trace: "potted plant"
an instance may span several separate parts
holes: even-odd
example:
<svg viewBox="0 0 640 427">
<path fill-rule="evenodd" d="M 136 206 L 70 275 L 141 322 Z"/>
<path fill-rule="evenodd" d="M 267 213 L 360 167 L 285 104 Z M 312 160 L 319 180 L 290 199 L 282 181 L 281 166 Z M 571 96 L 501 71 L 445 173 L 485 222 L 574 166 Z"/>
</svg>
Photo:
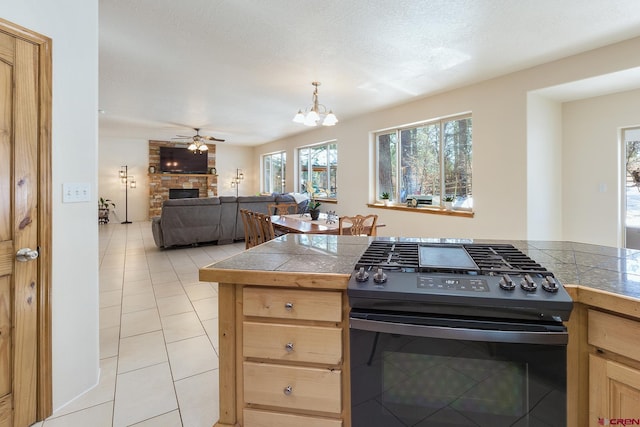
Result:
<svg viewBox="0 0 640 427">
<path fill-rule="evenodd" d="M 444 199 L 445 209 L 448 210 L 452 210 L 452 206 L 455 199 L 454 196 L 450 195 L 445 195 Z"/>
<path fill-rule="evenodd" d="M 100 224 L 105 224 L 109 222 L 109 215 L 110 207 L 115 208 L 116 205 L 110 199 L 106 199 L 101 196 L 98 200 L 98 205 L 99 215 L 98 219 Z"/>
<path fill-rule="evenodd" d="M 387 205 L 388 207 L 390 200 L 390 196 L 388 192 L 384 192 L 381 194 L 381 198 L 386 207 Z"/>
<path fill-rule="evenodd" d="M 307 191 L 309 195 L 310 199 L 308 203 L 307 208 L 312 220 L 318 220 L 320 212 L 319 207 L 322 204 L 315 199 L 315 193 L 314 188 L 310 180 L 307 184 Z"/>
</svg>

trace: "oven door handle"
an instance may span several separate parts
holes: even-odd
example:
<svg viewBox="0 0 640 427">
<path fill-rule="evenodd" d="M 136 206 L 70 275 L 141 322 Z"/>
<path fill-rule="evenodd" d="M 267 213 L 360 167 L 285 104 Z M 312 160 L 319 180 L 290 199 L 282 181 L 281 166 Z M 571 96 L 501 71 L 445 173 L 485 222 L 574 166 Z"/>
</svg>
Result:
<svg viewBox="0 0 640 427">
<path fill-rule="evenodd" d="M 409 324 L 352 318 L 350 320 L 350 328 L 360 330 L 375 332 L 431 338 L 454 339 L 459 340 L 489 342 L 528 344 L 559 345 L 566 345 L 568 341 L 568 335 L 567 331 L 561 332 L 521 331 L 478 329 Z"/>
</svg>

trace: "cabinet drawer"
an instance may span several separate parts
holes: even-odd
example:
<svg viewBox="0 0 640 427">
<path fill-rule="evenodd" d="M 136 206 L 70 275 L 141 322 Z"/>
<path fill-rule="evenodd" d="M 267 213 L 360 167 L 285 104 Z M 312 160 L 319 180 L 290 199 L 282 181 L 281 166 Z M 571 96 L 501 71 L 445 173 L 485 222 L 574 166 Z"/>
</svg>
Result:
<svg viewBox="0 0 640 427">
<path fill-rule="evenodd" d="M 637 344 L 640 333 L 640 322 L 593 310 L 588 310 L 588 341 L 591 345 L 640 361 L 640 348 Z"/>
<path fill-rule="evenodd" d="M 266 324 L 254 322 L 243 322 L 243 357 L 250 357 L 301 362 L 321 363 L 332 365 L 339 365 L 342 360 L 342 329 L 333 327 L 304 326 L 276 324 Z"/>
<path fill-rule="evenodd" d="M 246 287 L 243 291 L 243 315 L 248 316 L 256 316 L 288 319 L 325 321 L 340 322 L 342 317 L 342 292 L 329 292 L 306 290 L 299 290 L 264 288 Z"/>
<path fill-rule="evenodd" d="M 244 362 L 244 399 L 247 404 L 259 404 L 293 409 L 318 411 L 337 414 L 341 413 L 341 370 L 335 370 L 314 368 L 285 366 L 262 363 Z"/>
<path fill-rule="evenodd" d="M 333 427 L 343 427 L 342 420 L 313 417 L 300 415 L 279 413 L 252 409 L 245 409 L 243 413 L 244 422 L 242 426 L 247 427 Z"/>
</svg>

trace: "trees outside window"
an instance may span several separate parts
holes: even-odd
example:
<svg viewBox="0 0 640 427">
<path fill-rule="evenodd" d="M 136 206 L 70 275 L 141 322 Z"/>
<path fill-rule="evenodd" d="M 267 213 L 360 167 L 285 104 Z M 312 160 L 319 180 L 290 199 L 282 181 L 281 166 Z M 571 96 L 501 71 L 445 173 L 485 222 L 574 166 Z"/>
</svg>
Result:
<svg viewBox="0 0 640 427">
<path fill-rule="evenodd" d="M 469 115 L 427 122 L 421 124 L 389 131 L 384 131 L 376 134 L 377 172 L 376 192 L 379 198 L 382 193 L 389 193 L 394 202 L 404 203 L 411 198 L 418 198 L 422 204 L 444 207 L 445 198 L 450 196 L 454 200 L 453 205 L 454 209 L 470 210 L 472 206 L 472 120 Z"/>
<path fill-rule="evenodd" d="M 264 192 L 275 193 L 282 193 L 285 191 L 286 165 L 286 152 L 278 152 L 275 153 L 263 155 L 263 178 L 262 187 Z"/>
<path fill-rule="evenodd" d="M 337 154 L 337 144 L 334 140 L 329 142 L 306 147 L 298 148 L 299 170 L 299 192 L 304 193 L 308 192 L 307 186 L 309 181 L 313 187 L 313 191 L 316 199 L 337 199 L 337 189 L 336 182 L 338 161 Z"/>
</svg>

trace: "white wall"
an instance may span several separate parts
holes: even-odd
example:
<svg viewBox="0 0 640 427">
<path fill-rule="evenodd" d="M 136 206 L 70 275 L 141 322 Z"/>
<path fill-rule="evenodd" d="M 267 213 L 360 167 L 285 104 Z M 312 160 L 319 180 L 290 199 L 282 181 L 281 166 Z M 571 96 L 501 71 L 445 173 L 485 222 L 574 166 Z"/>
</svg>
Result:
<svg viewBox="0 0 640 427">
<path fill-rule="evenodd" d="M 245 178 L 238 188 L 238 195 L 242 196 L 249 195 L 254 195 L 259 192 L 259 180 L 260 170 L 254 166 L 254 150 L 252 147 L 240 146 L 234 146 L 233 143 L 225 142 L 216 145 L 216 167 L 218 175 L 218 196 L 236 196 L 236 188 L 231 188 L 231 181 L 236 175 L 237 169 L 241 169 Z"/>
<path fill-rule="evenodd" d="M 149 207 L 149 186 L 148 177 L 149 155 L 148 140 L 132 139 L 108 139 L 100 138 L 99 150 L 98 184 L 99 192 L 97 196 L 112 200 L 116 205 L 115 209 L 110 214 L 110 221 L 123 222 L 127 217 L 129 221 L 144 221 L 148 219 Z M 119 176 L 120 167 L 127 165 L 127 173 L 136 180 L 136 189 L 128 187 L 121 183 Z"/>
<path fill-rule="evenodd" d="M 636 90 L 567 103 L 563 104 L 563 159 L 563 209 L 564 213 L 563 236 L 564 240 L 581 241 L 611 246 L 622 246 L 621 202 L 623 183 L 622 163 L 623 155 L 620 139 L 620 128 L 640 125 L 640 90 Z"/>
<path fill-rule="evenodd" d="M 340 215 L 363 213 L 377 213 L 386 226 L 379 230 L 379 235 L 392 236 L 463 237 L 521 239 L 526 238 L 526 213 L 509 214 L 509 220 L 505 221 L 504 203 L 496 203 L 496 200 L 507 200 L 509 206 L 526 206 L 526 105 L 524 92 L 507 79 L 488 81 L 474 86 L 423 99 L 353 119 L 344 119 L 335 127 L 310 131 L 257 148 L 258 154 L 274 151 L 279 148 L 286 148 L 288 159 L 294 159 L 295 147 L 336 138 L 338 143 L 338 203 L 335 211 Z M 377 130 L 433 118 L 462 113 L 473 111 L 474 128 L 473 187 L 475 218 L 466 218 L 367 208 L 366 204 L 375 199 L 370 183 L 374 180 L 373 169 L 369 166 L 373 148 L 370 133 Z M 287 183 L 293 183 L 292 166 L 287 168 Z M 518 161 L 501 161 L 504 159 L 521 159 Z"/>
<path fill-rule="evenodd" d="M 53 40 L 53 64 L 52 183 L 53 269 L 52 273 L 53 407 L 58 408 L 95 384 L 99 373 L 98 323 L 98 239 L 96 215 L 97 165 L 98 51 L 98 0 L 58 0 L 54 2 L 46 0 L 0 0 L 0 17 L 47 36 Z M 92 200 L 86 203 L 61 204 L 63 182 L 83 182 L 91 184 Z"/>
<path fill-rule="evenodd" d="M 529 166 L 527 170 L 527 193 L 528 205 L 527 218 L 528 240 L 557 240 L 562 234 L 562 171 L 562 112 L 560 103 L 532 93 L 528 94 L 527 107 L 527 162 Z"/>
<path fill-rule="evenodd" d="M 640 66 L 640 37 L 624 42 L 525 70 L 360 117 L 342 120 L 336 127 L 313 130 L 257 147 L 255 163 L 262 154 L 284 149 L 290 162 L 287 168 L 287 183 L 293 185 L 295 173 L 292 166 L 296 147 L 337 138 L 339 154 L 337 213 L 341 215 L 360 213 L 377 213 L 387 226 L 378 231 L 380 235 L 395 236 L 462 237 L 476 238 L 574 240 L 588 243 L 617 245 L 615 225 L 620 216 L 615 211 L 616 202 L 607 200 L 604 208 L 599 204 L 610 198 L 611 192 L 594 197 L 601 182 L 614 190 L 619 173 L 614 161 L 617 151 L 613 145 L 600 145 L 600 150 L 612 150 L 599 157 L 594 149 L 583 151 L 584 139 L 603 141 L 620 122 L 632 123 L 630 105 L 606 106 L 597 115 L 575 110 L 575 123 L 589 122 L 577 141 L 575 136 L 562 131 L 566 125 L 561 114 L 572 114 L 574 109 L 529 94 L 544 88 Z M 473 174 L 474 218 L 465 218 L 369 208 L 365 205 L 376 197 L 371 190 L 374 177 L 370 159 L 372 151 L 370 133 L 376 130 L 469 111 L 473 113 Z M 587 186 L 589 194 L 585 194 L 585 183 L 576 180 L 576 167 L 582 173 L 590 173 Z M 594 232 L 602 224 L 615 224 L 601 230 Z M 547 156 L 551 159 L 541 164 Z"/>
</svg>

